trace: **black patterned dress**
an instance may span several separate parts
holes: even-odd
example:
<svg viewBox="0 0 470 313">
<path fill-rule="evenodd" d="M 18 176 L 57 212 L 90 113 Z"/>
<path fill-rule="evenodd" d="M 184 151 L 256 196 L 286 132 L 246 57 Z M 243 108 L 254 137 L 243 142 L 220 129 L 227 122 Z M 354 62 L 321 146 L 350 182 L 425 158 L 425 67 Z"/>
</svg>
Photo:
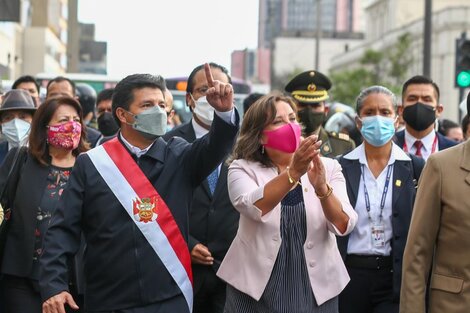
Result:
<svg viewBox="0 0 470 313">
<path fill-rule="evenodd" d="M 56 166 L 50 165 L 46 188 L 41 199 L 40 205 L 37 209 L 35 234 L 35 242 L 33 256 L 33 269 L 31 278 L 38 279 L 39 273 L 39 258 L 42 252 L 42 245 L 45 233 L 49 226 L 50 220 L 55 210 L 64 188 L 68 181 L 72 168 L 61 168 Z"/>
<path fill-rule="evenodd" d="M 227 290 L 225 313 L 332 313 L 338 313 L 337 296 L 318 307 L 311 288 L 303 247 L 306 239 L 306 215 L 301 186 L 299 184 L 295 189 L 289 192 L 281 202 L 281 217 L 280 230 L 282 241 L 272 273 L 262 296 L 258 301 L 228 285 Z"/>
</svg>

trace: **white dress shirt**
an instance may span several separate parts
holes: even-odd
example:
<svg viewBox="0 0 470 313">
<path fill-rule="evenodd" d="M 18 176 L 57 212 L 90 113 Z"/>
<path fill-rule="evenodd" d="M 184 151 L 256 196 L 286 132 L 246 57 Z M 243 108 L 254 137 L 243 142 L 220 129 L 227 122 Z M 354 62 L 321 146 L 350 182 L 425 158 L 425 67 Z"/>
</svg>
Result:
<svg viewBox="0 0 470 313">
<path fill-rule="evenodd" d="M 381 209 L 380 206 L 385 185 L 388 167 L 387 165 L 376 179 L 368 167 L 364 144 L 362 144 L 345 156 L 344 159 L 354 160 L 358 160 L 363 167 L 364 171 L 364 178 L 361 176 L 355 210 L 358 215 L 358 221 L 349 238 L 347 252 L 348 254 L 369 255 L 382 255 L 386 256 L 390 255 L 391 249 L 390 243 L 393 235 L 392 228 L 392 200 L 393 186 L 395 183 L 393 179 L 393 167 L 396 160 L 404 160 L 409 161 L 411 160 L 402 149 L 392 142 L 392 150 L 388 164 L 391 168 L 391 174 L 388 189 L 382 214 L 382 224 L 384 227 L 385 245 L 382 247 L 377 247 L 372 244 L 372 238 L 371 225 L 366 207 L 364 188 L 364 180 L 368 192 L 370 203 L 370 215 L 374 223 L 378 223 Z"/>
<path fill-rule="evenodd" d="M 433 130 L 427 135 L 421 139 L 420 139 L 422 143 L 421 151 L 422 159 L 427 160 L 431 154 L 436 152 L 439 151 L 438 143 L 436 143 L 434 152 L 432 150 L 434 142 L 436 139 L 436 132 Z M 418 139 L 414 137 L 405 129 L 405 141 L 408 152 L 415 155 L 416 153 L 416 148 L 414 144 Z"/>
</svg>

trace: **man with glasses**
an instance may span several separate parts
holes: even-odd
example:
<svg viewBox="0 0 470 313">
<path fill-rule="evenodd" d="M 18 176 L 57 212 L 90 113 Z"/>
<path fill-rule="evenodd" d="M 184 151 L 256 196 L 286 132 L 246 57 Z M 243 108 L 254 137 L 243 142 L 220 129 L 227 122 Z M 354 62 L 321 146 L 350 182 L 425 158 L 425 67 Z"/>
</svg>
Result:
<svg viewBox="0 0 470 313">
<path fill-rule="evenodd" d="M 215 275 L 238 229 L 239 214 L 232 205 L 228 196 L 227 181 L 228 168 L 223 161 L 195 190 L 191 203 L 189 225 L 189 246 L 193 273 L 194 287 L 194 313 L 208 313 L 223 312 L 225 301 L 226 284 Z M 206 135 L 211 127 L 214 116 L 214 110 L 206 100 L 206 92 L 209 87 L 202 64 L 194 69 L 188 77 L 186 95 L 186 101 L 193 113 L 193 118 L 187 123 L 182 125 L 167 133 L 164 137 L 167 141 L 172 137 L 177 136 L 191 142 Z M 227 84 L 231 84 L 231 79 L 226 68 L 215 63 L 210 63 L 212 74 L 215 79 Z"/>
</svg>

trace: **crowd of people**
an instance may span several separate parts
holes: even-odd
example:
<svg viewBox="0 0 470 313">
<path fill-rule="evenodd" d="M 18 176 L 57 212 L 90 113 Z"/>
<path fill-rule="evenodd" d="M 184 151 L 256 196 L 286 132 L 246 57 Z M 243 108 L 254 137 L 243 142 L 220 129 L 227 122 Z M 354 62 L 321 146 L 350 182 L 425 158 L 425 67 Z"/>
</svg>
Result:
<svg viewBox="0 0 470 313">
<path fill-rule="evenodd" d="M 282 312 L 368 313 L 467 312 L 470 308 L 470 270 L 466 259 L 470 203 L 464 196 L 470 189 L 470 133 L 468 114 L 460 124 L 439 119 L 444 109 L 437 84 L 420 74 L 405 81 L 400 98 L 384 86 L 367 86 L 358 95 L 353 109 L 347 114 L 348 128 L 341 124 L 334 133 L 325 129 L 332 83 L 326 75 L 314 70 L 303 72 L 285 84 L 285 90 L 247 96 L 242 113 L 235 108 L 231 78 L 226 68 L 214 62 L 196 66 L 187 78 L 186 101 L 192 113 L 191 121 L 176 126 L 171 94 L 162 76 L 146 74 L 128 75 L 114 87 L 98 93 L 61 75 L 49 81 L 44 102 L 39 97 L 39 87 L 33 76 L 18 77 L 11 90 L 1 96 L 0 189 L 0 286 L 0 313 L 117 312 L 128 313 L 169 312 L 221 313 Z"/>
</svg>

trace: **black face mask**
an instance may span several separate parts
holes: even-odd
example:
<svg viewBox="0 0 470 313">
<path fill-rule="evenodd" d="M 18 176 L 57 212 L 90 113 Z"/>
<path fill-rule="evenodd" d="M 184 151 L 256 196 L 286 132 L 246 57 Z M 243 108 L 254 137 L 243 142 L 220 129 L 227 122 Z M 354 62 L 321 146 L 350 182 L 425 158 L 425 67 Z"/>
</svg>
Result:
<svg viewBox="0 0 470 313">
<path fill-rule="evenodd" d="M 311 134 L 315 131 L 317 130 L 317 128 L 323 124 L 325 117 L 325 116 L 324 112 L 312 112 L 311 108 L 309 107 L 308 107 L 303 109 L 298 112 L 299 119 L 301 123 L 304 127 L 304 134 L 307 136 Z"/>
<path fill-rule="evenodd" d="M 105 112 L 99 116 L 97 120 L 98 124 L 98 128 L 101 133 L 105 136 L 111 136 L 115 134 L 116 134 L 119 129 L 119 127 L 116 122 L 111 112 Z"/>
<path fill-rule="evenodd" d="M 434 123 L 436 118 L 436 109 L 432 106 L 417 102 L 416 104 L 408 106 L 403 110 L 403 118 L 406 123 L 410 126 L 417 131 L 422 131 L 426 129 Z"/>
</svg>

